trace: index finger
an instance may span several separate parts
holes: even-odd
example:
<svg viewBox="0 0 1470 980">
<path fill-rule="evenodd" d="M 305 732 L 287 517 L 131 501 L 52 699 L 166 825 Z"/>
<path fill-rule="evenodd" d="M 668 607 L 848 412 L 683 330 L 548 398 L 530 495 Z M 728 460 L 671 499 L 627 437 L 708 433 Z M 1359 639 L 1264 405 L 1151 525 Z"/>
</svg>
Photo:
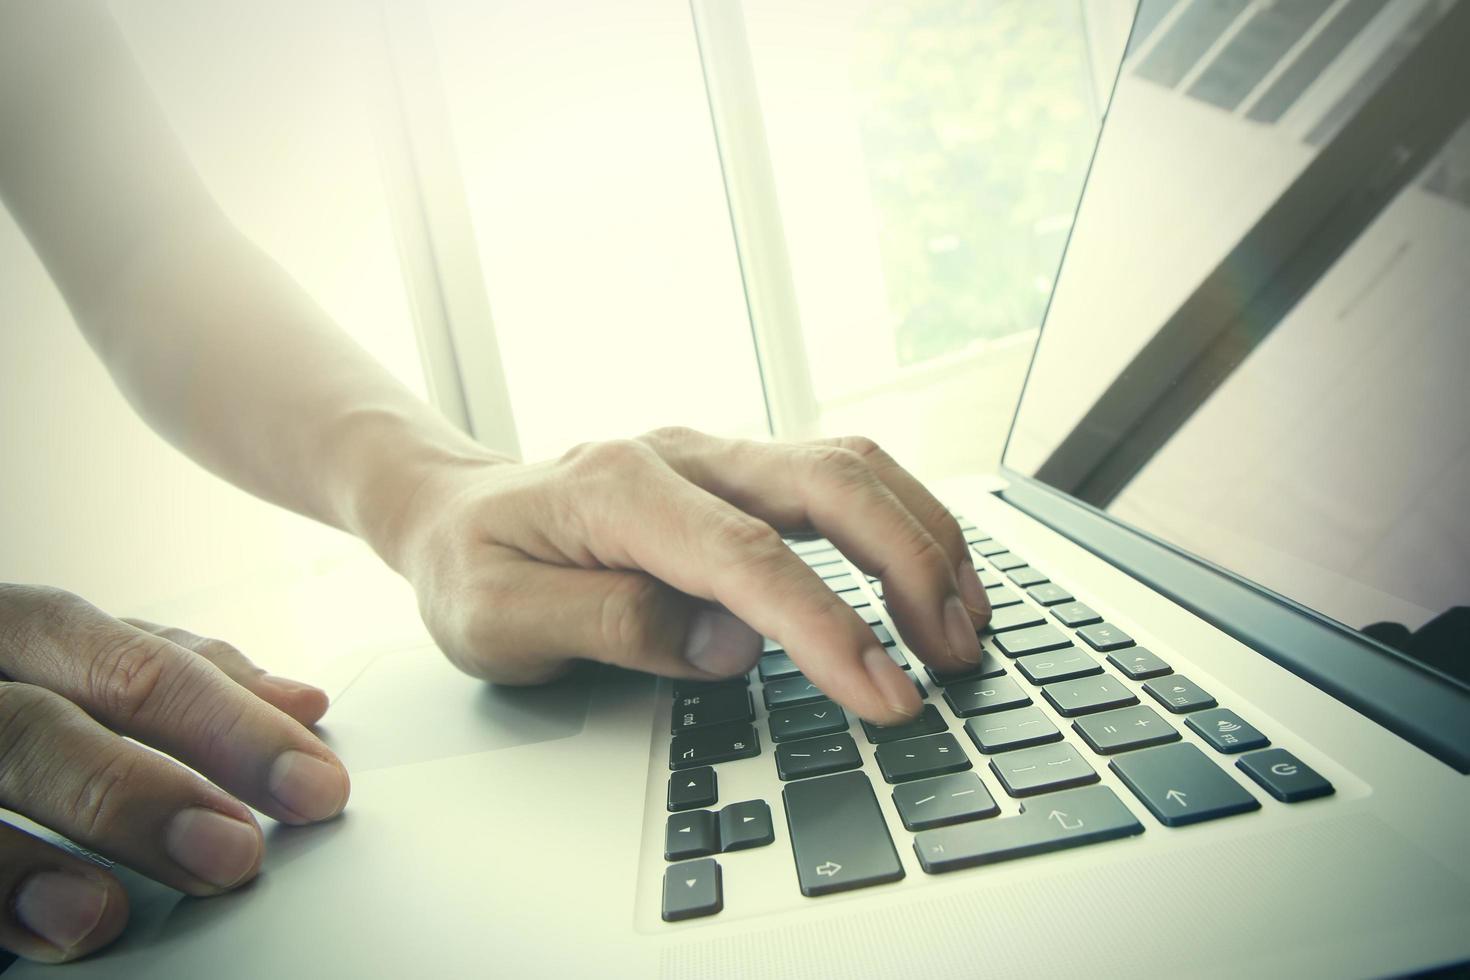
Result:
<svg viewBox="0 0 1470 980">
<path fill-rule="evenodd" d="M 582 494 L 582 501 L 595 501 L 600 511 L 589 522 L 593 550 L 605 565 L 640 568 L 685 593 L 720 603 L 754 629 L 782 645 L 812 683 L 830 697 L 869 721 L 892 725 L 916 716 L 921 701 L 912 681 L 892 661 L 869 626 L 795 555 L 771 526 L 684 479 L 651 452 L 637 479 L 611 477 L 596 494 Z M 648 500 L 658 500 L 665 506 L 649 508 Z"/>
</svg>

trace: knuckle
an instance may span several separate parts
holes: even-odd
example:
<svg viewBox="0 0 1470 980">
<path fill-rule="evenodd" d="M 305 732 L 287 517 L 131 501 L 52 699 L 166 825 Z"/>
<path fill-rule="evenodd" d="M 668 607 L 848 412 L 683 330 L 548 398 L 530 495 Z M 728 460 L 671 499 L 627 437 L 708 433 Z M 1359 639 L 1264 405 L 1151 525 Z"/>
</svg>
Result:
<svg viewBox="0 0 1470 980">
<path fill-rule="evenodd" d="M 563 458 L 574 470 L 598 475 L 607 474 L 624 474 L 649 462 L 653 451 L 647 446 L 632 438 L 580 444 L 568 451 Z"/>
<path fill-rule="evenodd" d="M 81 783 L 69 806 L 69 814 L 76 832 L 86 841 L 103 840 L 113 835 L 124 821 L 130 787 L 134 786 L 139 760 L 135 753 L 115 749 L 93 763 L 94 768 Z"/>
<path fill-rule="evenodd" d="M 599 623 L 601 640 L 606 649 L 639 653 L 648 651 L 665 638 L 660 636 L 658 611 L 662 596 L 660 587 L 651 579 L 630 575 L 622 578 L 606 592 L 601 603 Z"/>
<path fill-rule="evenodd" d="M 815 473 L 828 480 L 835 480 L 845 485 L 860 485 L 872 483 L 874 478 L 866 461 L 861 455 L 852 449 L 840 446 L 821 446 L 813 451 L 811 461 Z"/>
<path fill-rule="evenodd" d="M 696 430 L 685 426 L 662 426 L 652 430 L 639 437 L 639 441 L 658 451 L 666 451 L 687 446 L 703 438 L 703 434 Z"/>
<path fill-rule="evenodd" d="M 749 561 L 769 561 L 775 558 L 790 555 L 780 535 L 773 527 L 761 520 L 741 513 L 729 514 L 718 514 L 712 519 L 714 536 L 720 540 L 736 555 L 738 560 Z"/>
<path fill-rule="evenodd" d="M 87 676 L 87 698 L 108 718 L 127 724 L 149 711 L 164 694 L 169 665 L 166 645 L 149 634 L 131 633 L 112 636 L 100 643 L 91 660 Z"/>
<path fill-rule="evenodd" d="M 877 442 L 866 436 L 855 435 L 844 437 L 839 441 L 842 446 L 865 459 L 886 457 L 886 455 Z"/>
</svg>

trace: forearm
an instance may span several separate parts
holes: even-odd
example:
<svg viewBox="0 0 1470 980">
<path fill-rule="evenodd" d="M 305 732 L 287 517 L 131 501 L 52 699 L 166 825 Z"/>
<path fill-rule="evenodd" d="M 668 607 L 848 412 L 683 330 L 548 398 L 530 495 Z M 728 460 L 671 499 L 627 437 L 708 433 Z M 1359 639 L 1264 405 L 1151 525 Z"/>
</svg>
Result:
<svg viewBox="0 0 1470 980">
<path fill-rule="evenodd" d="M 396 517 L 426 473 L 435 468 L 496 458 L 404 388 L 348 337 L 283 269 L 223 221 L 155 242 L 109 290 L 72 303 L 78 322 L 132 404 L 154 428 L 198 462 L 253 494 L 360 536 L 394 564 Z"/>
<path fill-rule="evenodd" d="M 213 199 L 166 120 L 116 26 L 100 2 L 0 6 L 0 187 L 0 196 L 29 237 L 83 330 L 128 398 L 157 431 L 215 473 L 264 498 L 364 537 L 392 562 L 394 516 L 429 466 L 483 458 L 489 455 L 399 385 L 344 334 L 290 276 L 239 232 Z"/>
</svg>

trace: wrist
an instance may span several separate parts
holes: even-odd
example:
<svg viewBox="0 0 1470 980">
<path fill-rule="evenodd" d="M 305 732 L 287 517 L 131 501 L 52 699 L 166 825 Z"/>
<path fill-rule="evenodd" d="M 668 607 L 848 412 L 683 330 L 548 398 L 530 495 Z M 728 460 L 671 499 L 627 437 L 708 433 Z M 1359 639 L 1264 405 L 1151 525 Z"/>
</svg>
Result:
<svg viewBox="0 0 1470 980">
<path fill-rule="evenodd" d="M 430 432 L 417 425 L 389 436 L 377 431 L 367 441 L 371 448 L 360 457 L 360 463 L 351 468 L 356 476 L 349 481 L 342 525 L 369 545 L 391 568 L 406 576 L 415 541 L 421 537 L 427 518 L 440 508 L 435 504 L 470 474 L 514 462 L 511 458 L 495 453 L 445 424 Z"/>
</svg>

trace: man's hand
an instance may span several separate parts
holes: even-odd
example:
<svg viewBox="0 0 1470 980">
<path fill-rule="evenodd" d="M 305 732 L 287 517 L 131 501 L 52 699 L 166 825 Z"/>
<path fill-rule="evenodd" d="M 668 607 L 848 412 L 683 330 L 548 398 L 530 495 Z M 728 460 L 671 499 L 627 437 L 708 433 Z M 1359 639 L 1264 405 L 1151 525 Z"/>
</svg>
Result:
<svg viewBox="0 0 1470 980">
<path fill-rule="evenodd" d="M 633 440 L 586 444 L 547 464 L 466 461 L 429 470 L 386 526 L 378 550 L 415 585 L 424 619 L 441 648 L 461 670 L 502 683 L 535 683 L 557 675 L 574 658 L 588 658 L 678 678 L 721 678 L 747 671 L 759 657 L 762 635 L 775 639 L 821 690 L 867 720 L 891 724 L 916 714 L 921 706 L 912 684 L 883 651 L 869 626 L 781 541 L 781 532 L 817 531 L 831 540 L 864 572 L 881 577 L 886 602 L 903 638 L 920 658 L 939 669 L 957 670 L 981 657 L 976 629 L 988 620 L 989 606 L 957 523 L 935 498 L 870 440 L 853 438 L 800 446 L 725 440 L 684 429 L 662 429 Z"/>
<path fill-rule="evenodd" d="M 340 761 L 306 728 L 326 712 L 326 696 L 318 689 L 266 674 L 228 644 L 148 623 L 113 619 L 74 595 L 54 590 L 0 584 L 0 806 L 189 895 L 210 895 L 235 887 L 256 875 L 263 851 L 263 837 L 249 806 L 293 825 L 328 819 L 343 810 L 350 788 Z M 116 938 L 128 918 L 126 894 L 110 872 L 0 822 L 0 896 L 9 897 L 0 921 L 0 945 L 30 959 L 55 962 L 87 954 Z"/>
</svg>

